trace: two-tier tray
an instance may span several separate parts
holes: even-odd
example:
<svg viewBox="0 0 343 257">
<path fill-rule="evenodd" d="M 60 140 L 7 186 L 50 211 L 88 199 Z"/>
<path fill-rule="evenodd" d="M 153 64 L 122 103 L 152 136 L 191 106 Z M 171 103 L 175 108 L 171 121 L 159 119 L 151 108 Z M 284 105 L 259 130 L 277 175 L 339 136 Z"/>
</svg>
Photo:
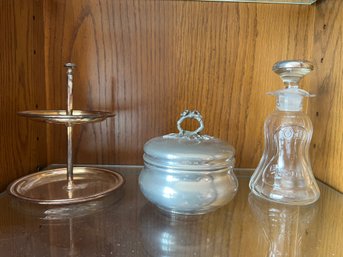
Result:
<svg viewBox="0 0 343 257">
<path fill-rule="evenodd" d="M 102 121 L 109 117 L 113 117 L 115 114 L 108 112 L 73 110 L 73 70 L 77 65 L 68 62 L 65 66 L 67 69 L 67 110 L 38 110 L 18 112 L 19 115 L 35 120 L 58 124 L 64 124 L 67 128 L 67 168 L 51 169 L 28 175 L 17 180 L 10 185 L 8 189 L 13 196 L 39 204 L 67 204 L 83 202 L 100 198 L 107 195 L 122 186 L 124 182 L 123 177 L 118 173 L 104 169 L 85 167 L 73 167 L 72 134 L 74 125 Z"/>
</svg>

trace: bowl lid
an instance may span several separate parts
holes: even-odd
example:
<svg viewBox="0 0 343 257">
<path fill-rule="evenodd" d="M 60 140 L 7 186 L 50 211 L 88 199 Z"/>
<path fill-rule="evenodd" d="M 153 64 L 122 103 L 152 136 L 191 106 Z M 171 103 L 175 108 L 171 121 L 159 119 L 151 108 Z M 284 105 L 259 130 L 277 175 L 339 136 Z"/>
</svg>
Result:
<svg viewBox="0 0 343 257">
<path fill-rule="evenodd" d="M 206 135 L 202 135 L 198 134 L 203 130 L 204 127 L 201 114 L 197 111 L 190 111 L 186 110 L 181 114 L 181 118 L 178 120 L 177 125 L 179 133 L 174 133 L 152 139 L 147 142 L 144 147 L 144 160 L 146 164 L 164 168 L 186 170 L 205 170 L 203 171 L 216 170 L 231 167 L 233 167 L 235 150 L 231 145 L 219 139 Z M 199 123 L 199 127 L 194 131 L 187 131 L 182 129 L 181 124 L 186 119 L 196 119 Z"/>
</svg>

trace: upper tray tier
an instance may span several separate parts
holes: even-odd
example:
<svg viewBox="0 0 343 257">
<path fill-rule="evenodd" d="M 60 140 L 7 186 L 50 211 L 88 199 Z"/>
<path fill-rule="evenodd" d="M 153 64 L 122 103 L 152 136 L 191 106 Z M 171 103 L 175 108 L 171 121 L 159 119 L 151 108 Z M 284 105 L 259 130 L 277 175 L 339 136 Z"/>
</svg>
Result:
<svg viewBox="0 0 343 257">
<path fill-rule="evenodd" d="M 71 115 L 67 114 L 66 110 L 32 110 L 26 111 L 18 112 L 18 116 L 19 115 L 39 121 L 43 121 L 51 123 L 64 124 L 72 124 L 70 125 L 102 121 L 109 117 L 116 115 L 114 113 L 97 111 L 89 111 L 73 110 Z"/>
</svg>

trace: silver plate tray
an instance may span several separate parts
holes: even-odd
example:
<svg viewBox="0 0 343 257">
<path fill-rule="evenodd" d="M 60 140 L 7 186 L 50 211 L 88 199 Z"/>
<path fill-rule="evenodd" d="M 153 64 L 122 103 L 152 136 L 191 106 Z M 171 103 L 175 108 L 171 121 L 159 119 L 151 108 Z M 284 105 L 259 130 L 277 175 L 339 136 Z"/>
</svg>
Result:
<svg viewBox="0 0 343 257">
<path fill-rule="evenodd" d="M 110 112 L 94 111 L 89 111 L 73 110 L 71 115 L 67 114 L 66 110 L 32 110 L 26 111 L 18 112 L 18 115 L 26 117 L 34 120 L 47 122 L 51 123 L 66 124 L 80 124 L 105 120 L 106 118 L 115 116 L 115 114 Z"/>
<path fill-rule="evenodd" d="M 8 187 L 8 192 L 15 197 L 35 203 L 40 204 L 47 204 L 51 205 L 56 204 L 69 204 L 89 201 L 100 198 L 109 194 L 120 187 L 124 184 L 124 178 L 119 173 L 105 169 L 86 167 L 73 167 L 73 182 L 75 186 L 72 190 L 67 190 L 67 184 L 68 182 L 66 174 L 67 173 L 66 168 L 63 168 L 47 170 L 28 175 L 17 180 Z"/>
</svg>

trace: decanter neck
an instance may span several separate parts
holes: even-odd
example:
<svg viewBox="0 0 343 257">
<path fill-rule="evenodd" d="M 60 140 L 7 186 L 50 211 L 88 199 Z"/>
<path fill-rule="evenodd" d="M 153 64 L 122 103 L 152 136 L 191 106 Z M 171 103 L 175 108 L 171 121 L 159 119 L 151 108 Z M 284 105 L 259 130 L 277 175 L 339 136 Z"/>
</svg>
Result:
<svg viewBox="0 0 343 257">
<path fill-rule="evenodd" d="M 292 81 L 283 81 L 286 89 L 291 89 L 289 88 L 298 89 L 299 87 L 298 82 Z"/>
<path fill-rule="evenodd" d="M 290 87 L 276 91 L 267 93 L 276 97 L 276 106 L 277 110 L 282 111 L 291 111 L 293 112 L 302 111 L 303 105 L 303 98 L 306 97 L 310 97 L 314 96 L 310 94 L 307 91 L 300 89 L 297 87 Z"/>
<path fill-rule="evenodd" d="M 303 105 L 303 97 L 298 95 L 295 95 L 291 97 L 286 95 L 279 95 L 276 99 L 276 109 L 279 111 L 285 111 L 298 112 L 302 111 Z"/>
</svg>

